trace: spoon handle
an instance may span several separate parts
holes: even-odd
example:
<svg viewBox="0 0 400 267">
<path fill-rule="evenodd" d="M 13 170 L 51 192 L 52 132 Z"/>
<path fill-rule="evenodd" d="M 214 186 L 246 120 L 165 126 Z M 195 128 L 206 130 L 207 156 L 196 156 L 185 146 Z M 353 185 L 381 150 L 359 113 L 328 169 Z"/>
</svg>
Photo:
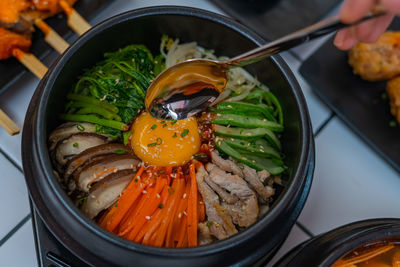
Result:
<svg viewBox="0 0 400 267">
<path fill-rule="evenodd" d="M 349 24 L 342 23 L 339 18 L 339 16 L 335 16 L 324 20 L 302 29 L 261 46 L 235 57 L 226 62 L 230 66 L 244 66 L 261 60 L 272 55 L 279 53 L 319 37 L 327 35 L 343 28 L 344 28 L 356 25 L 364 21 L 378 17 L 387 14 L 386 10 L 377 6 L 376 8 L 359 20 L 353 23 Z"/>
</svg>

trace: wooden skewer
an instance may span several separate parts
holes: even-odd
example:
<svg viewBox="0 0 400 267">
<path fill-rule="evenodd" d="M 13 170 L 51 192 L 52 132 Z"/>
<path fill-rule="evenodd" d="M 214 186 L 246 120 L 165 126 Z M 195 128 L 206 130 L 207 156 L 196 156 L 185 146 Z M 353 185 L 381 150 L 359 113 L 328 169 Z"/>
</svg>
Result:
<svg viewBox="0 0 400 267">
<path fill-rule="evenodd" d="M 13 56 L 16 58 L 40 79 L 45 75 L 48 69 L 43 63 L 32 54 L 24 52 L 18 48 L 14 48 L 12 52 Z M 14 135 L 20 133 L 20 129 L 17 125 L 4 111 L 0 109 L 0 124 L 10 135 Z"/>
<path fill-rule="evenodd" d="M 68 17 L 67 22 L 70 27 L 79 35 L 83 34 L 91 28 L 90 24 L 74 9 L 69 5 L 69 3 L 64 0 L 60 0 L 59 4 Z"/>
<path fill-rule="evenodd" d="M 35 24 L 45 35 L 45 41 L 50 44 L 53 48 L 61 54 L 68 48 L 69 44 L 56 32 L 46 23 L 42 20 L 38 18 L 35 22 Z"/>
<path fill-rule="evenodd" d="M 37 58 L 32 54 L 24 52 L 18 48 L 14 48 L 12 52 L 14 57 L 16 58 L 26 67 L 34 74 L 40 79 L 43 78 L 47 71 L 48 70 L 46 66 Z"/>
<path fill-rule="evenodd" d="M 0 109 L 0 124 L 10 135 L 14 135 L 19 133 L 20 132 L 20 128 L 17 125 L 4 111 Z"/>
</svg>

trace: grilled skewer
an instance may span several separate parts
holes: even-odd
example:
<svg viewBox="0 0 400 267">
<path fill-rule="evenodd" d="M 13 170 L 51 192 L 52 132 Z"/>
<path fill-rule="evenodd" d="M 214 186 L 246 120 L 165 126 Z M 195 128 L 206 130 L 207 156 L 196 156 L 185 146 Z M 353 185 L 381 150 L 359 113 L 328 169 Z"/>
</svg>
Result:
<svg viewBox="0 0 400 267">
<path fill-rule="evenodd" d="M 31 45 L 31 35 L 34 30 L 33 23 L 45 34 L 45 40 L 56 50 L 61 54 L 68 48 L 68 44 L 50 27 L 42 20 L 63 10 L 68 17 L 68 24 L 77 34 L 81 35 L 92 27 L 71 7 L 77 0 L 37 0 L 30 2 L 30 0 L 1 0 L 0 5 L 0 60 L 13 56 L 18 60 L 40 79 L 44 76 L 47 71 L 47 67 L 38 59 L 32 54 L 26 52 Z M 21 132 L 18 126 L 0 109 L 0 125 L 6 129 L 12 135 Z"/>
</svg>

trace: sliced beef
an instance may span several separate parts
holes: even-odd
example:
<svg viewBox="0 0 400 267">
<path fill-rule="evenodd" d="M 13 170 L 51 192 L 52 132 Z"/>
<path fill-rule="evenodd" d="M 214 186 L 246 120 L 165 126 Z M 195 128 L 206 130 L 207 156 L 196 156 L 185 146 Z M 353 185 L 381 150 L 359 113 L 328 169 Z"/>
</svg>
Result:
<svg viewBox="0 0 400 267">
<path fill-rule="evenodd" d="M 205 183 L 204 179 L 208 175 L 204 168 L 205 167 L 200 167 L 196 174 L 196 178 L 198 185 L 198 189 L 202 197 L 205 204 L 205 208 L 207 216 L 207 219 L 211 225 L 210 230 L 211 234 L 218 239 L 224 239 L 238 232 L 234 225 L 230 216 L 220 204 L 219 199 L 216 193 Z"/>
<path fill-rule="evenodd" d="M 247 227 L 254 223 L 257 219 L 258 213 L 259 212 L 257 200 L 255 192 L 251 190 L 247 184 L 242 178 L 237 175 L 233 175 L 226 172 L 221 169 L 217 166 L 213 164 L 209 163 L 207 166 L 207 170 L 212 181 L 224 189 L 232 194 L 237 196 L 241 200 L 236 203 L 231 205 L 226 205 L 231 216 L 232 216 L 233 222 L 241 227 Z"/>
<path fill-rule="evenodd" d="M 265 187 L 261 181 L 260 180 L 258 175 L 257 174 L 256 170 L 255 170 L 251 168 L 244 164 L 243 169 L 244 179 L 248 182 L 261 198 L 263 200 L 268 203 L 268 198 L 269 198 L 274 194 L 274 190 L 269 186 Z"/>
<path fill-rule="evenodd" d="M 58 127 L 50 134 L 49 139 L 49 149 L 50 151 L 55 149 L 59 141 L 63 140 L 72 135 L 73 134 L 84 132 L 94 132 L 94 124 L 81 122 L 69 122 L 62 124 Z"/>
<path fill-rule="evenodd" d="M 205 245 L 213 242 L 213 238 L 212 238 L 210 229 L 209 228 L 206 223 L 198 223 L 198 244 L 201 245 Z"/>
<path fill-rule="evenodd" d="M 91 219 L 98 215 L 101 211 L 109 207 L 118 200 L 121 194 L 131 181 L 135 174 L 134 170 L 130 169 L 128 170 L 123 170 L 107 175 L 104 179 L 97 183 L 90 189 L 88 197 L 86 202 L 82 205 L 81 210 Z"/>
<path fill-rule="evenodd" d="M 263 184 L 270 176 L 270 173 L 266 170 L 261 170 L 263 171 L 258 171 L 257 174 L 258 177 Z"/>
<path fill-rule="evenodd" d="M 127 169 L 136 170 L 136 167 L 139 162 L 137 158 L 131 155 L 116 155 L 114 156 L 109 156 L 100 160 L 95 161 L 87 165 L 74 175 L 74 177 L 77 186 L 81 191 L 88 192 L 92 184 L 101 180 L 111 173 Z"/>
<path fill-rule="evenodd" d="M 98 134 L 82 132 L 83 133 L 79 133 L 73 134 L 69 137 L 59 142 L 55 149 L 55 158 L 58 163 L 63 167 L 68 161 L 70 159 L 74 156 L 84 151 L 89 148 L 104 144 L 108 142 L 108 138 Z"/>
<path fill-rule="evenodd" d="M 105 144 L 96 146 L 85 150 L 79 154 L 70 159 L 67 163 L 65 169 L 64 175 L 64 179 L 66 182 L 73 173 L 76 170 L 80 167 L 102 157 L 110 155 L 123 154 L 128 154 L 132 152 L 128 147 L 118 143 L 112 143 L 110 144 Z"/>
<path fill-rule="evenodd" d="M 239 200 L 236 196 L 231 194 L 213 182 L 209 176 L 207 175 L 205 178 L 205 182 L 220 196 L 223 201 L 229 204 L 233 204 L 237 202 Z"/>
<path fill-rule="evenodd" d="M 211 158 L 213 163 L 215 164 L 224 171 L 232 173 L 241 177 L 243 177 L 243 175 L 242 171 L 239 166 L 236 165 L 233 161 L 224 159 L 221 157 L 219 155 L 217 150 L 213 150 L 212 152 L 211 150 Z"/>
</svg>

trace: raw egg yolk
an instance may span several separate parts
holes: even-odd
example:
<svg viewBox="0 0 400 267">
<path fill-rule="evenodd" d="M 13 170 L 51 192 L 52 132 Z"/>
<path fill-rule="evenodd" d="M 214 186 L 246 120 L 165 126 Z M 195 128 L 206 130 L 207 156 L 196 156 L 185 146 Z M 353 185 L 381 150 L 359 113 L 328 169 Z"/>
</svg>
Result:
<svg viewBox="0 0 400 267">
<path fill-rule="evenodd" d="M 200 148 L 200 139 L 197 122 L 196 118 L 192 117 L 187 119 L 174 121 L 163 120 L 154 118 L 147 112 L 143 112 L 137 117 L 132 126 L 131 145 L 135 154 L 142 160 L 150 165 L 161 166 L 179 166 L 188 162 L 191 158 Z"/>
</svg>

